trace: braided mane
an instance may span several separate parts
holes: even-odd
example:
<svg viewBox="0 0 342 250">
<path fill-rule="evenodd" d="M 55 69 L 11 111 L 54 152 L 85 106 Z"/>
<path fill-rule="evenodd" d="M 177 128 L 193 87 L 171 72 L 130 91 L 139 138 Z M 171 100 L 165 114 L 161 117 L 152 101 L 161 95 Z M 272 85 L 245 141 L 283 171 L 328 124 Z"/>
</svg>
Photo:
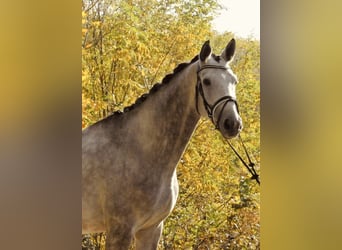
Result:
<svg viewBox="0 0 342 250">
<path fill-rule="evenodd" d="M 113 115 L 120 115 L 134 109 L 140 104 L 145 101 L 148 97 L 156 92 L 161 88 L 169 83 L 174 77 L 176 75 L 188 66 L 198 60 L 198 56 L 197 54 L 190 62 L 186 63 L 180 63 L 173 71 L 173 73 L 167 75 L 163 78 L 162 83 L 158 83 L 154 84 L 152 88 L 150 89 L 148 93 L 143 94 L 136 100 L 134 104 L 128 106 L 123 109 L 123 112 L 119 110 L 114 112 Z"/>
</svg>

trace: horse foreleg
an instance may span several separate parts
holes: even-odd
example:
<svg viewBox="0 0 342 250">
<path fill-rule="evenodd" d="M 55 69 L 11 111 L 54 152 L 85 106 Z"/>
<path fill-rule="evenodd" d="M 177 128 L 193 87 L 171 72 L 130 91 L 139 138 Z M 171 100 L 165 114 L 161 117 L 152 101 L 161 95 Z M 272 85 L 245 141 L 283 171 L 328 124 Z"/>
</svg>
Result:
<svg viewBox="0 0 342 250">
<path fill-rule="evenodd" d="M 117 224 L 111 224 L 113 225 L 108 228 L 107 227 L 105 249 L 108 250 L 128 250 L 130 246 L 132 238 L 131 227 L 127 225 Z"/>
<path fill-rule="evenodd" d="M 142 230 L 138 231 L 135 236 L 136 242 L 136 250 L 157 250 L 157 248 L 162 231 L 163 227 L 163 222 L 159 223 L 161 224 Z"/>
</svg>

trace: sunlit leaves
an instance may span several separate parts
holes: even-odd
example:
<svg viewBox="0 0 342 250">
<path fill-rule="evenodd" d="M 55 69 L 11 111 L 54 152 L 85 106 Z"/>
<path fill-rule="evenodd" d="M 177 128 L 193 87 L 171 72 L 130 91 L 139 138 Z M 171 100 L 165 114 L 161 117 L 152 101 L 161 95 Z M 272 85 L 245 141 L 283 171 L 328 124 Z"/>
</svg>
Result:
<svg viewBox="0 0 342 250">
<path fill-rule="evenodd" d="M 89 76 L 88 81 L 83 81 L 83 87 L 86 91 L 85 98 L 92 98 L 95 103 L 105 103 L 106 107 L 102 110 L 94 107 L 91 113 L 94 114 L 93 121 L 100 119 L 114 111 L 132 103 L 136 97 L 147 91 L 155 83 L 161 80 L 166 73 L 172 71 L 173 67 L 179 63 L 190 59 L 197 53 L 198 48 L 210 31 L 209 21 L 212 17 L 212 12 L 218 7 L 215 0 L 193 1 L 171 1 L 167 0 L 155 1 L 135 1 L 83 0 L 82 24 L 83 72 L 87 72 Z M 198 16 L 194 14 L 202 13 Z"/>
</svg>

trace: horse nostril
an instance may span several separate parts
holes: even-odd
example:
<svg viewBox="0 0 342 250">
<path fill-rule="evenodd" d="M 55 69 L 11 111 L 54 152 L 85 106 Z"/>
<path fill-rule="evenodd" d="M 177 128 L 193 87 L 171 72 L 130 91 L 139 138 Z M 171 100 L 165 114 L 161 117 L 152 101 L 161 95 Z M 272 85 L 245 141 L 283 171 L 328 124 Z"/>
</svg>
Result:
<svg viewBox="0 0 342 250">
<path fill-rule="evenodd" d="M 240 130 L 238 131 L 242 130 L 242 121 L 241 123 L 238 119 L 238 121 L 236 121 L 233 119 L 226 119 L 224 122 L 223 127 L 224 125 L 225 130 L 231 131 L 236 130 Z"/>
<path fill-rule="evenodd" d="M 224 122 L 224 128 L 227 130 L 229 130 L 233 129 L 234 125 L 234 124 L 233 120 L 229 119 L 226 119 Z"/>
</svg>

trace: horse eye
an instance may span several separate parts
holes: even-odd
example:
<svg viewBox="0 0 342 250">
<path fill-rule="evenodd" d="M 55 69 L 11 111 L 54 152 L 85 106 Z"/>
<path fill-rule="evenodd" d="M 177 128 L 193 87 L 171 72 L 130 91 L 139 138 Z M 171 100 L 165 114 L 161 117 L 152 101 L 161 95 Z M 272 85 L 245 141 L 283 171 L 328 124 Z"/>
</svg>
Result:
<svg viewBox="0 0 342 250">
<path fill-rule="evenodd" d="M 209 86 L 211 83 L 209 79 L 204 79 L 203 82 L 206 86 Z"/>
</svg>

